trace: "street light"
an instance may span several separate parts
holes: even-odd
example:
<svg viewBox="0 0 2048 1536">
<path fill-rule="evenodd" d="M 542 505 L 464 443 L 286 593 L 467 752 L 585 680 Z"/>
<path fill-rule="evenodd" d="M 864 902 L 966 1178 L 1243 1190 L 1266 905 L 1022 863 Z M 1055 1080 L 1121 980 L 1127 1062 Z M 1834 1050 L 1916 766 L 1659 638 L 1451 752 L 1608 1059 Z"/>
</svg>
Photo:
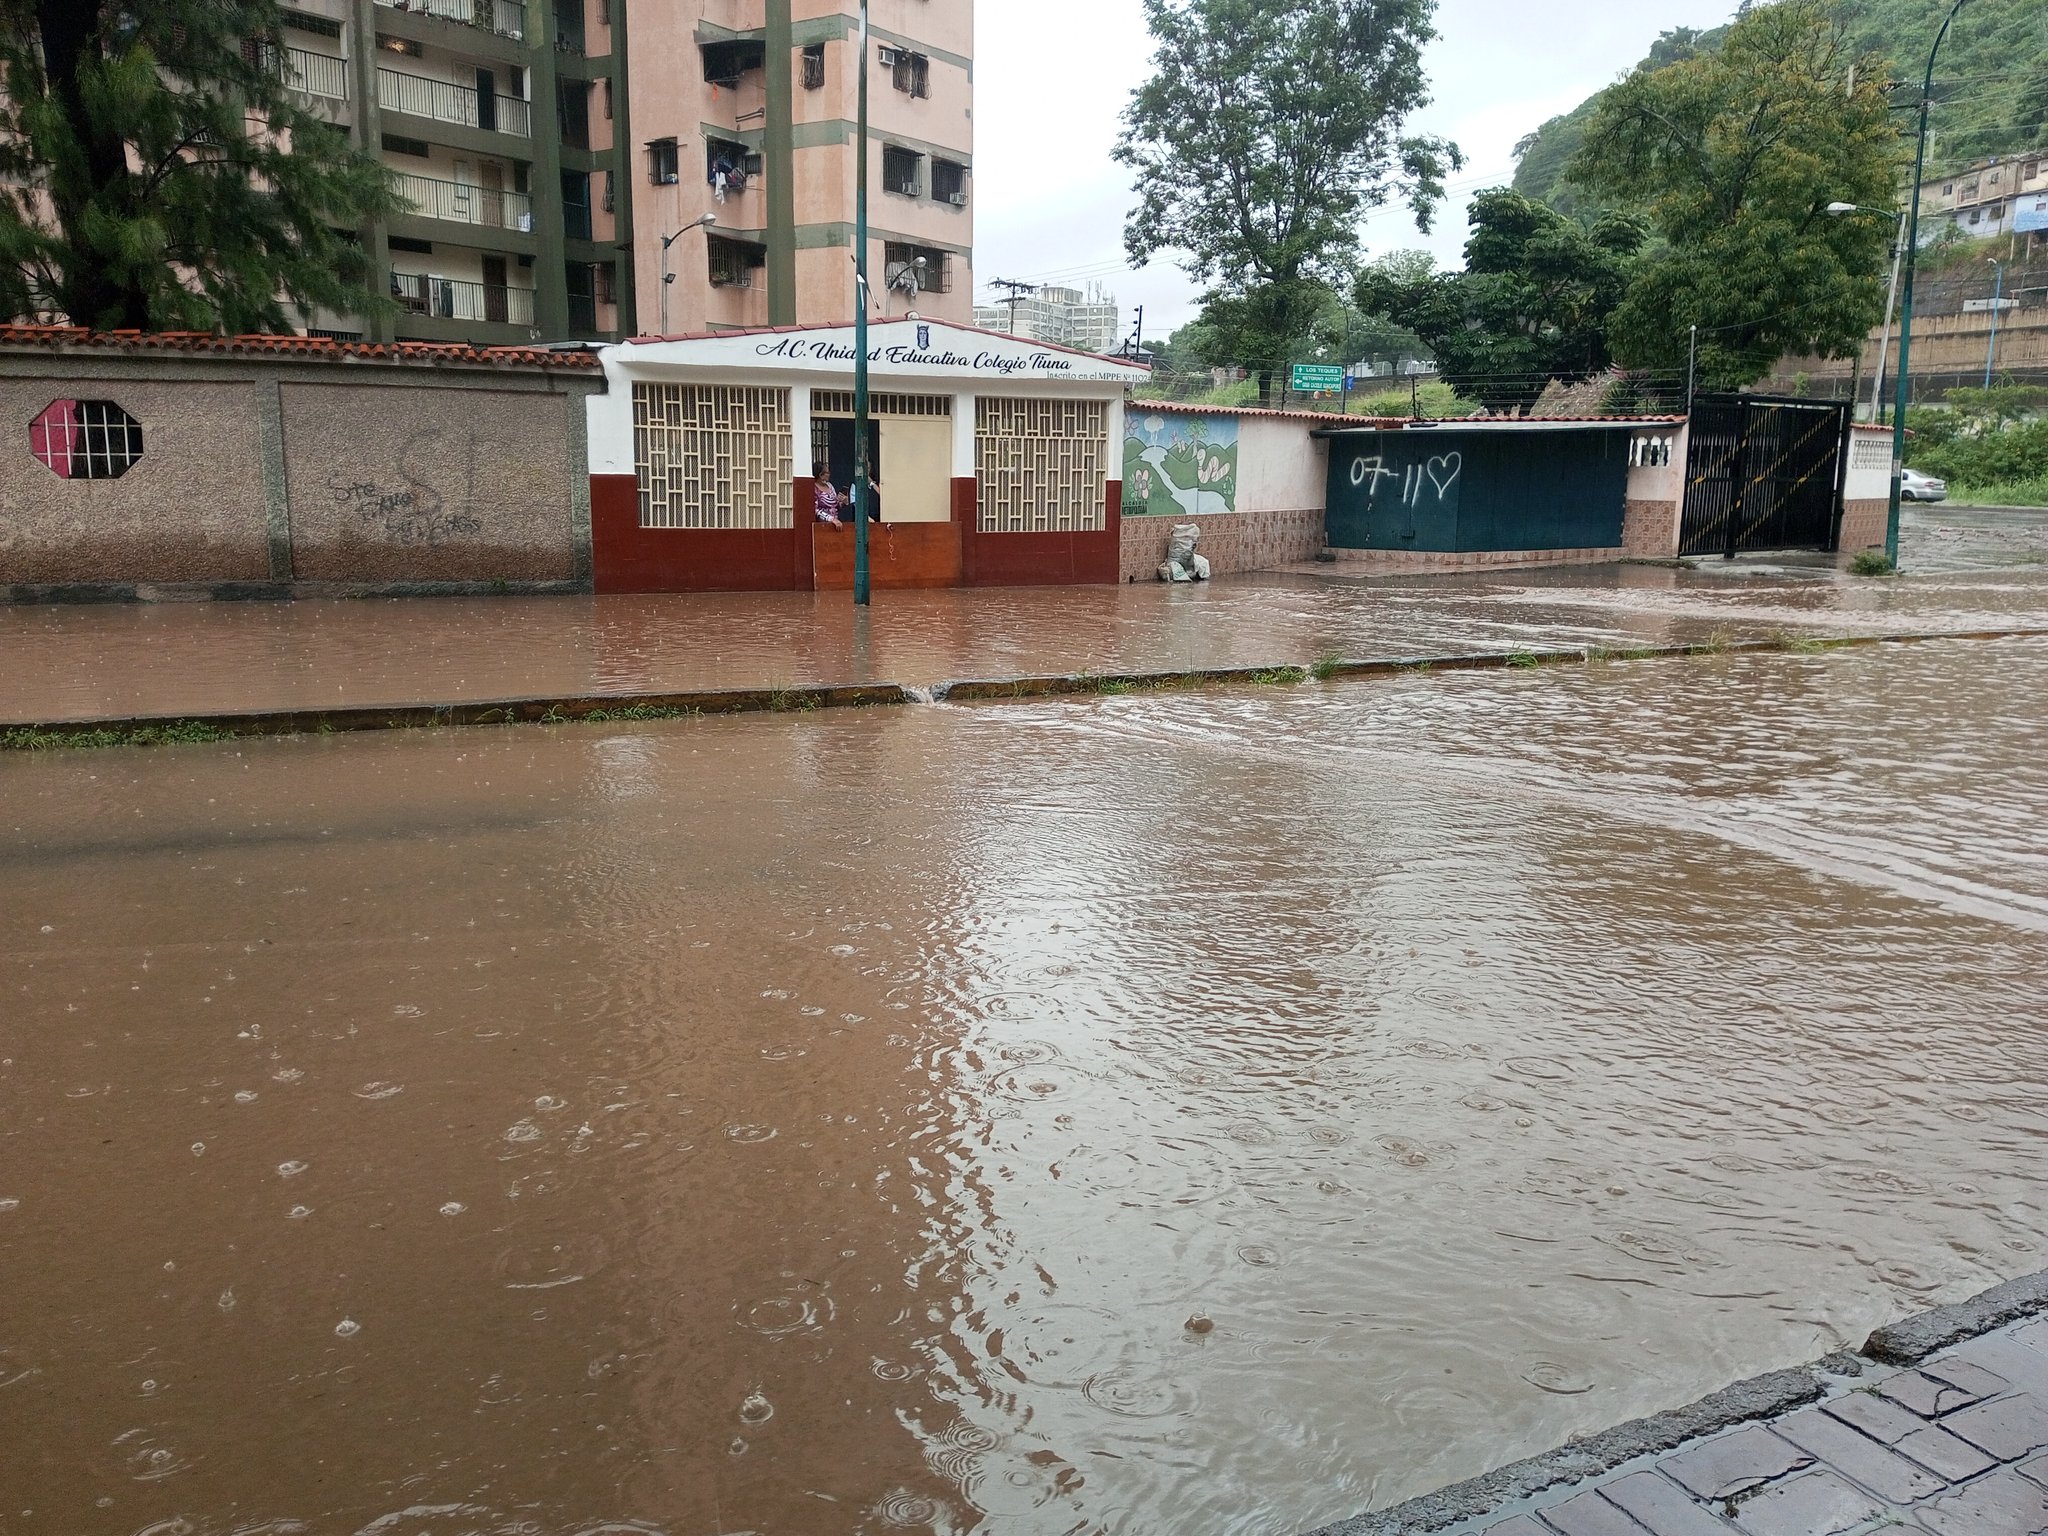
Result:
<svg viewBox="0 0 2048 1536">
<path fill-rule="evenodd" d="M 860 0 L 857 147 L 855 378 L 855 467 L 853 491 L 855 527 L 854 603 L 858 607 L 870 607 L 870 578 L 867 510 L 871 499 L 868 438 L 870 413 L 868 340 L 871 291 L 868 277 L 869 117 L 870 36 L 868 0 Z"/>
<path fill-rule="evenodd" d="M 1991 313 L 1990 334 L 1984 380 L 1984 389 L 1989 390 L 1992 386 L 1992 382 L 1999 321 L 2002 305 L 2002 285 L 2004 265 L 1996 258 L 1986 258 L 1996 271 L 1996 284 Z"/>
<path fill-rule="evenodd" d="M 660 292 L 659 313 L 661 334 L 668 335 L 668 291 L 675 279 L 668 266 L 668 251 L 675 242 L 693 230 L 710 228 L 717 223 L 716 214 L 708 213 L 673 233 L 660 239 Z"/>
<path fill-rule="evenodd" d="M 1909 207 L 1901 315 L 1900 358 L 1896 388 L 1892 476 L 1887 515 L 1886 556 L 1894 570 L 1897 566 L 1904 451 L 1906 444 L 1906 416 L 1910 395 L 1910 348 L 1921 188 L 1923 184 L 1934 72 L 1939 53 L 1956 19 L 1969 0 L 1955 0 L 1930 52 L 1920 105 L 1915 167 Z"/>
<path fill-rule="evenodd" d="M 1874 423 L 1881 421 L 1883 391 L 1893 322 L 1905 250 L 1907 212 L 1903 209 L 1898 213 L 1899 228 L 1894 241 L 1892 273 L 1888 295 L 1880 352 L 1872 394 L 1871 416 Z M 1894 217 L 1888 211 L 1865 208 L 1842 202 L 1828 204 L 1826 212 L 1835 217 L 1858 215 L 1888 218 Z"/>
</svg>

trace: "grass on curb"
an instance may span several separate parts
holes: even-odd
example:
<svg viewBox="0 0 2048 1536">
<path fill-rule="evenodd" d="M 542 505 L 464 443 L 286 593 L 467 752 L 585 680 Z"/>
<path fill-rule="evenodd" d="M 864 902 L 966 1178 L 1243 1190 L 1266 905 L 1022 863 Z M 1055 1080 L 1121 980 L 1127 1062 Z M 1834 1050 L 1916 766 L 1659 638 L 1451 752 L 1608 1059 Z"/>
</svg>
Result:
<svg viewBox="0 0 2048 1536">
<path fill-rule="evenodd" d="M 1253 672 L 1248 679 L 1255 685 L 1296 685 L 1308 681 L 1311 674 L 1308 670 L 1300 667 L 1288 666 Z"/>
<path fill-rule="evenodd" d="M 1896 567 L 1881 549 L 1865 549 L 1856 553 L 1850 561 L 1849 570 L 1856 575 L 1866 577 L 1882 577 L 1896 574 Z"/>
<path fill-rule="evenodd" d="M 1332 651 L 1322 654 L 1308 669 L 1309 675 L 1318 682 L 1327 681 L 1338 673 L 1343 668 L 1343 658 L 1339 653 Z"/>
<path fill-rule="evenodd" d="M 165 725 L 124 728 L 56 729 L 20 728 L 0 733 L 0 751 L 88 750 L 127 746 L 150 746 L 217 743 L 236 739 L 233 732 L 199 722 L 176 722 Z"/>
</svg>

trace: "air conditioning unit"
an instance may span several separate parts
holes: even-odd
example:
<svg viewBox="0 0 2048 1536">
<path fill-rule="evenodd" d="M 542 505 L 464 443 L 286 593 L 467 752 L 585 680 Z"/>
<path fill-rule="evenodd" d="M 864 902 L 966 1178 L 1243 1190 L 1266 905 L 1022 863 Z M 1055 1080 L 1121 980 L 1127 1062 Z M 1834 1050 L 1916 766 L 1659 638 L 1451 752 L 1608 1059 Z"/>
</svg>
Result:
<svg viewBox="0 0 2048 1536">
<path fill-rule="evenodd" d="M 680 180 L 678 172 L 663 172 L 656 175 L 654 179 L 656 185 L 678 185 Z"/>
<path fill-rule="evenodd" d="M 949 194 L 947 200 L 951 205 L 964 207 L 968 201 L 968 195 L 962 191 Z"/>
<path fill-rule="evenodd" d="M 902 56 L 902 50 L 894 46 L 885 44 L 878 47 L 878 61 L 882 66 L 892 67 L 898 63 Z"/>
</svg>

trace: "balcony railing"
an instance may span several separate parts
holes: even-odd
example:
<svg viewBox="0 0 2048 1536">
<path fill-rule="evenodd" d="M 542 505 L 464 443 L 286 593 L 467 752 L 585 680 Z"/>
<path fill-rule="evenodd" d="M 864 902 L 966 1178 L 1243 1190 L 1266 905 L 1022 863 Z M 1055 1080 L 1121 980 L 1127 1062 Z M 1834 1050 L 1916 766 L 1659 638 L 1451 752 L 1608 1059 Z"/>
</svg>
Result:
<svg viewBox="0 0 2048 1536">
<path fill-rule="evenodd" d="M 346 60 L 293 47 L 278 49 L 266 46 L 263 51 L 266 64 L 288 88 L 305 95 L 329 100 L 344 101 L 348 99 L 348 68 Z"/>
<path fill-rule="evenodd" d="M 455 124 L 489 129 L 521 137 L 531 137 L 531 106 L 526 100 L 500 95 L 484 98 L 474 89 L 382 67 L 378 69 L 379 103 L 383 109 Z"/>
<path fill-rule="evenodd" d="M 449 279 L 424 274 L 392 273 L 391 294 L 407 312 L 450 320 L 532 326 L 534 318 L 534 291 L 472 281 Z"/>
<path fill-rule="evenodd" d="M 523 39 L 526 34 L 527 9 L 522 0 L 376 0 L 376 4 L 390 9 L 428 15 L 493 32 L 512 39 Z"/>
<path fill-rule="evenodd" d="M 399 194 L 412 204 L 421 216 L 438 220 L 526 232 L 533 230 L 533 209 L 530 195 L 401 172 L 397 178 Z"/>
</svg>

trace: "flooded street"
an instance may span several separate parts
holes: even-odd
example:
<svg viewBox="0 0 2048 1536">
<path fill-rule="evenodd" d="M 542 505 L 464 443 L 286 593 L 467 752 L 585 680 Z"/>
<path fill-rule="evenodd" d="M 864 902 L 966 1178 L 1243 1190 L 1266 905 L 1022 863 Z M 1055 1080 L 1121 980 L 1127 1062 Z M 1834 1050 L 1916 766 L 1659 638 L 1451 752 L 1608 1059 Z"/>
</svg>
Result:
<svg viewBox="0 0 2048 1536">
<path fill-rule="evenodd" d="M 1849 1343 L 1883 1321 L 2042 1267 L 2048 1144 L 2048 642 L 2034 638 L 998 705 L 0 755 L 0 1530 L 25 1536 L 1289 1536 Z M 1673 623 L 1714 623 L 1704 576 L 1666 589 Z M 1999 577 L 2011 612 L 2048 609 L 2048 584 Z M 1883 623 L 1939 592 L 1895 586 Z"/>
<path fill-rule="evenodd" d="M 1305 665 L 1327 655 L 1354 659 L 1703 643 L 1708 640 L 2048 628 L 2048 518 L 1914 508 L 1904 534 L 1905 581 L 1857 580 L 1820 565 L 1749 559 L 1682 570 L 1657 566 L 1565 567 L 1456 576 L 1358 577 L 1339 565 L 1240 577 L 1202 587 L 1131 586 L 888 592 L 863 616 L 840 594 L 753 593 L 694 596 L 305 600 L 286 603 L 153 603 L 0 607 L 0 725 L 261 710 L 299 710 L 884 682 L 920 688 L 968 679 Z"/>
</svg>

